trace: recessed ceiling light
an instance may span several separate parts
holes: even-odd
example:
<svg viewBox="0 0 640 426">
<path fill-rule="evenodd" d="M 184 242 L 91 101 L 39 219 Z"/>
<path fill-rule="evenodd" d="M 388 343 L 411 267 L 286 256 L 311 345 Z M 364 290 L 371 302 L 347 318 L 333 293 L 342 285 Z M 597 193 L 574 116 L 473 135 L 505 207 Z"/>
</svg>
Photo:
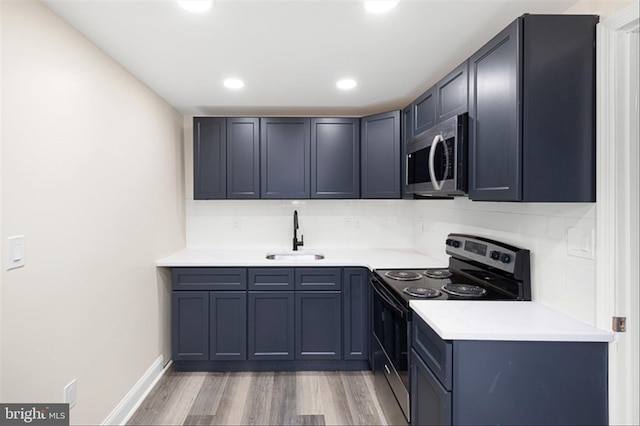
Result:
<svg viewBox="0 0 640 426">
<path fill-rule="evenodd" d="M 364 6 L 367 11 L 373 13 L 384 13 L 389 11 L 394 8 L 398 4 L 399 0 L 369 0 L 364 2 Z"/>
<path fill-rule="evenodd" d="M 192 12 L 196 12 L 198 13 L 207 11 L 211 8 L 213 4 L 213 0 L 177 0 L 178 4 L 186 10 Z"/>
<path fill-rule="evenodd" d="M 342 79 L 337 82 L 336 85 L 339 89 L 346 90 L 352 89 L 356 87 L 357 86 L 357 82 L 355 80 L 351 79 Z"/>
<path fill-rule="evenodd" d="M 230 89 L 239 89 L 243 87 L 245 85 L 243 81 L 239 79 L 235 78 L 229 78 L 223 81 L 224 86 Z"/>
</svg>

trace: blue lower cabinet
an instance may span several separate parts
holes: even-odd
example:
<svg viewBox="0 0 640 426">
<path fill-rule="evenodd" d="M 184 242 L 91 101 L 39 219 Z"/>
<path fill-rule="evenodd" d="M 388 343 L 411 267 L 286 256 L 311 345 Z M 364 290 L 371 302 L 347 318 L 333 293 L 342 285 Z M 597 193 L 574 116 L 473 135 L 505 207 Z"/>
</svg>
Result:
<svg viewBox="0 0 640 426">
<path fill-rule="evenodd" d="M 229 292 L 210 292 L 209 314 L 210 348 L 209 352 L 211 360 L 247 360 L 247 295 L 246 291 L 231 291 Z"/>
<path fill-rule="evenodd" d="M 341 310 L 342 294 L 338 291 L 302 291 L 295 294 L 295 345 L 296 351 L 295 358 L 300 360 L 304 359 L 311 360 L 340 360 L 342 356 L 342 331 Z"/>
<path fill-rule="evenodd" d="M 422 425 L 486 425 L 493 424 L 516 425 L 602 425 L 608 423 L 608 397 L 607 374 L 608 344 L 604 342 L 518 341 L 444 340 L 421 319 L 414 315 L 411 357 L 411 424 Z"/>
<path fill-rule="evenodd" d="M 410 394 L 412 399 L 411 408 L 411 423 L 417 425 L 451 425 L 452 397 L 451 392 L 444 388 L 444 387 L 430 370 L 425 362 L 412 349 L 411 358 L 410 380 L 411 386 Z"/>
<path fill-rule="evenodd" d="M 201 361 L 209 359 L 209 292 L 203 291 L 190 291 L 188 292 L 174 292 L 172 296 L 172 333 L 173 337 L 172 346 L 172 355 L 174 360 L 179 361 Z"/>
<path fill-rule="evenodd" d="M 369 316 L 370 292 L 368 282 L 369 271 L 365 268 L 289 268 L 285 267 L 255 268 L 194 267 L 190 268 L 173 268 L 172 351 L 175 370 L 180 371 L 311 370 L 365 370 L 369 368 Z"/>
<path fill-rule="evenodd" d="M 369 336 L 370 330 L 369 323 L 370 307 L 369 294 L 370 289 L 369 280 L 369 271 L 365 268 L 344 268 L 343 273 L 343 327 L 344 347 L 343 351 L 345 360 L 367 360 L 369 356 Z"/>
<path fill-rule="evenodd" d="M 248 338 L 249 360 L 294 360 L 294 291 L 248 291 L 248 297 L 249 304 L 248 311 Z"/>
</svg>

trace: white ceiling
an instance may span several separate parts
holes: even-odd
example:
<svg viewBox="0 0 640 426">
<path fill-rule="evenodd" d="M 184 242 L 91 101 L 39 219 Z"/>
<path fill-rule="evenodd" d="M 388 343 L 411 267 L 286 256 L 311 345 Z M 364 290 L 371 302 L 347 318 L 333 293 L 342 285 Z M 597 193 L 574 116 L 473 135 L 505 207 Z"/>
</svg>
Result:
<svg viewBox="0 0 640 426">
<path fill-rule="evenodd" d="M 181 9 L 174 0 L 43 0 L 48 6 L 178 110 L 187 115 L 333 115 L 360 116 L 404 107 L 518 16 L 524 13 L 563 13 L 576 0 L 401 0 L 397 7 L 385 15 L 367 14 L 360 0 L 216 0 L 212 9 L 203 14 L 194 14 Z M 234 91 L 224 88 L 221 81 L 228 77 L 239 77 L 247 83 L 243 89 Z M 334 86 L 337 80 L 346 77 L 357 79 L 359 85 L 351 91 L 340 91 Z"/>
</svg>

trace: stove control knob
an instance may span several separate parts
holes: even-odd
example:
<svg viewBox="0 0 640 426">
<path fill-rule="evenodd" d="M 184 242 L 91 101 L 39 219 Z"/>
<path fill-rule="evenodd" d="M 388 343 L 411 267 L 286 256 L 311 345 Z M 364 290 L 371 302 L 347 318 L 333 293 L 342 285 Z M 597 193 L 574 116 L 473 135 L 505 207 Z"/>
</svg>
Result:
<svg viewBox="0 0 640 426">
<path fill-rule="evenodd" d="M 490 254 L 491 259 L 496 261 L 500 259 L 500 257 L 501 253 L 497 251 L 491 251 Z"/>
<path fill-rule="evenodd" d="M 511 256 L 508 254 L 505 253 L 500 256 L 501 263 L 502 262 L 506 264 L 507 264 L 511 262 Z"/>
<path fill-rule="evenodd" d="M 451 245 L 454 248 L 459 248 L 461 244 L 460 241 L 457 240 L 453 240 L 452 238 L 450 246 Z"/>
</svg>

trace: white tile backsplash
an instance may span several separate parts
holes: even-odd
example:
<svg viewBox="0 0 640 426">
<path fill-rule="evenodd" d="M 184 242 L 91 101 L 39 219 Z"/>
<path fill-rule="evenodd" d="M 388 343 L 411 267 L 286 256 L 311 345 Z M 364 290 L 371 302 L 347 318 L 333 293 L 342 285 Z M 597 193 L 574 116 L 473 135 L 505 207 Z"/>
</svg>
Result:
<svg viewBox="0 0 640 426">
<path fill-rule="evenodd" d="M 324 248 L 412 248 L 413 213 L 411 201 L 397 200 L 310 200 L 298 201 L 276 200 L 239 200 L 211 201 L 187 200 L 187 248 L 240 248 L 244 247 L 273 249 L 290 249 L 292 245 L 293 210 L 298 210 L 299 226 L 298 235 L 304 235 L 304 249 Z"/>
<path fill-rule="evenodd" d="M 304 235 L 304 249 L 341 248 L 414 248 L 444 262 L 448 259 L 444 249 L 444 241 L 448 233 L 454 232 L 474 234 L 499 240 L 531 250 L 533 298 L 590 323 L 595 324 L 595 260 L 569 256 L 567 249 L 568 227 L 577 227 L 589 230 L 595 229 L 595 204 L 572 204 L 488 203 L 472 202 L 465 198 L 450 200 L 230 200 L 213 201 L 187 200 L 187 248 L 263 248 L 269 250 L 290 249 L 292 244 L 292 218 L 294 209 L 299 211 L 299 235 Z"/>
<path fill-rule="evenodd" d="M 569 256 L 567 249 L 568 227 L 578 227 L 589 230 L 595 229 L 595 204 L 572 204 L 488 203 L 472 202 L 465 198 L 458 198 L 454 200 L 422 200 L 414 202 L 415 230 L 413 247 L 429 255 L 444 260 L 448 256 L 444 253 L 443 242 L 449 232 L 469 233 L 492 238 L 531 250 L 533 299 L 555 307 L 567 313 L 595 325 L 595 260 Z M 420 232 L 420 221 L 424 230 Z"/>
</svg>

